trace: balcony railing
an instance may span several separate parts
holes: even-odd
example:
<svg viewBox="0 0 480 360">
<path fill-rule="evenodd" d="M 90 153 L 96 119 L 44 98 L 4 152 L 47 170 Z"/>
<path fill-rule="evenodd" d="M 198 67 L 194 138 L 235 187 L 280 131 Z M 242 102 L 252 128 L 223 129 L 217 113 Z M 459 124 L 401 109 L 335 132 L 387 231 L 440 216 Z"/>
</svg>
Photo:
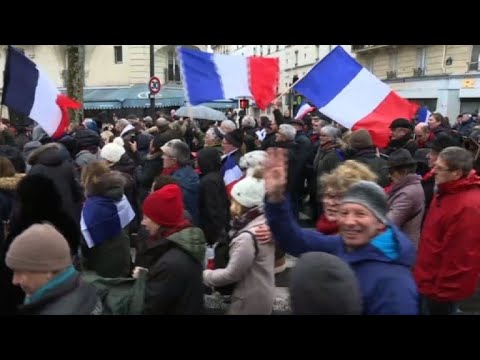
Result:
<svg viewBox="0 0 480 360">
<path fill-rule="evenodd" d="M 479 69 L 479 62 L 471 62 L 467 63 L 468 65 L 468 71 L 478 71 Z"/>
<path fill-rule="evenodd" d="M 420 67 L 418 68 L 413 68 L 413 76 L 416 77 L 420 77 L 424 75 L 425 75 L 425 68 L 420 68 Z"/>
<path fill-rule="evenodd" d="M 352 52 L 359 52 L 366 51 L 383 47 L 389 46 L 391 45 L 352 45 Z"/>
<path fill-rule="evenodd" d="M 397 77 L 397 71 L 387 71 L 387 80 L 389 80 L 396 79 Z"/>
</svg>

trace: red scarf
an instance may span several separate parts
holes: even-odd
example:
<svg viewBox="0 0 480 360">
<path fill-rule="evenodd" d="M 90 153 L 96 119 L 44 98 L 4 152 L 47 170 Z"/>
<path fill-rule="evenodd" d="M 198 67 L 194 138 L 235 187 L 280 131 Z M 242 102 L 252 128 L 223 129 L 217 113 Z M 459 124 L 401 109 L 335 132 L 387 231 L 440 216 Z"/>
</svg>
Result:
<svg viewBox="0 0 480 360">
<path fill-rule="evenodd" d="M 316 229 L 323 234 L 328 235 L 330 235 L 338 233 L 339 227 L 338 229 L 338 224 L 334 221 L 332 221 L 328 220 L 326 216 L 322 214 L 316 223 Z"/>
<path fill-rule="evenodd" d="M 385 193 L 388 195 L 390 192 L 394 185 L 394 183 L 392 182 L 384 188 Z"/>
<path fill-rule="evenodd" d="M 431 170 L 428 172 L 423 176 L 422 181 L 428 181 L 433 177 L 435 176 L 434 172 Z"/>
<path fill-rule="evenodd" d="M 173 173 L 179 169 L 180 169 L 180 166 L 177 164 L 168 168 L 164 168 L 161 174 L 163 176 L 167 175 L 168 176 L 172 175 Z"/>
<path fill-rule="evenodd" d="M 189 220 L 185 219 L 184 219 L 179 223 L 174 226 L 175 227 L 170 227 L 159 232 L 156 236 L 150 237 L 150 241 L 154 241 L 158 239 L 164 239 L 171 235 L 180 231 L 186 228 L 191 227 L 193 226 Z"/>
</svg>

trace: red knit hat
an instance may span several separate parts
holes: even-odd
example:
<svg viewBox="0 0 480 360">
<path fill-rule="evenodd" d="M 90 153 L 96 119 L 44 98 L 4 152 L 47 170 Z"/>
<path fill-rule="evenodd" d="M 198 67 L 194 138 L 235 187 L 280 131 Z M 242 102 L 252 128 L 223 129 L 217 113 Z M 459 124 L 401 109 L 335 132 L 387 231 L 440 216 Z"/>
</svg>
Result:
<svg viewBox="0 0 480 360">
<path fill-rule="evenodd" d="M 145 200 L 143 204 L 143 214 L 159 225 L 170 227 L 172 227 L 182 222 L 183 218 L 183 198 L 181 188 L 174 184 L 169 184 L 150 194 Z"/>
</svg>

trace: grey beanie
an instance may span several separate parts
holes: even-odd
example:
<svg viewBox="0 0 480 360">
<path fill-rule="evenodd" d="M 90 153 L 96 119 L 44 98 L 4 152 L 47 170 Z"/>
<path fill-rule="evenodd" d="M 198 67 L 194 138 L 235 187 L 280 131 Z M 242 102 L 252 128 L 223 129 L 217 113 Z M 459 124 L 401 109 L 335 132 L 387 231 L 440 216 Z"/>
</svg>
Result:
<svg viewBox="0 0 480 360">
<path fill-rule="evenodd" d="M 310 252 L 302 255 L 298 260 L 295 267 L 292 271 L 290 283 L 290 299 L 293 312 L 296 315 L 358 315 L 362 313 L 362 304 L 361 295 L 357 279 L 355 274 L 346 262 L 335 256 L 326 253 L 318 252 Z"/>
<path fill-rule="evenodd" d="M 352 186 L 341 200 L 341 204 L 348 203 L 356 203 L 364 206 L 372 212 L 379 220 L 385 224 L 389 223 L 387 216 L 388 211 L 387 196 L 382 188 L 374 182 L 362 180 Z"/>
</svg>

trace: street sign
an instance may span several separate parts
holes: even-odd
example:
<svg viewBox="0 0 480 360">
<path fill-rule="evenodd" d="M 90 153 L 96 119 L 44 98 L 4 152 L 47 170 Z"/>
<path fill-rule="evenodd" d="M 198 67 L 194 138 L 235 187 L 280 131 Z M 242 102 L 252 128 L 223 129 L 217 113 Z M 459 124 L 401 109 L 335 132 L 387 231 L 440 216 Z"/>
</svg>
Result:
<svg viewBox="0 0 480 360">
<path fill-rule="evenodd" d="M 152 94 L 156 94 L 160 92 L 161 88 L 161 86 L 160 79 L 157 77 L 152 77 L 149 82 L 148 87 L 149 85 L 149 89 Z"/>
</svg>

